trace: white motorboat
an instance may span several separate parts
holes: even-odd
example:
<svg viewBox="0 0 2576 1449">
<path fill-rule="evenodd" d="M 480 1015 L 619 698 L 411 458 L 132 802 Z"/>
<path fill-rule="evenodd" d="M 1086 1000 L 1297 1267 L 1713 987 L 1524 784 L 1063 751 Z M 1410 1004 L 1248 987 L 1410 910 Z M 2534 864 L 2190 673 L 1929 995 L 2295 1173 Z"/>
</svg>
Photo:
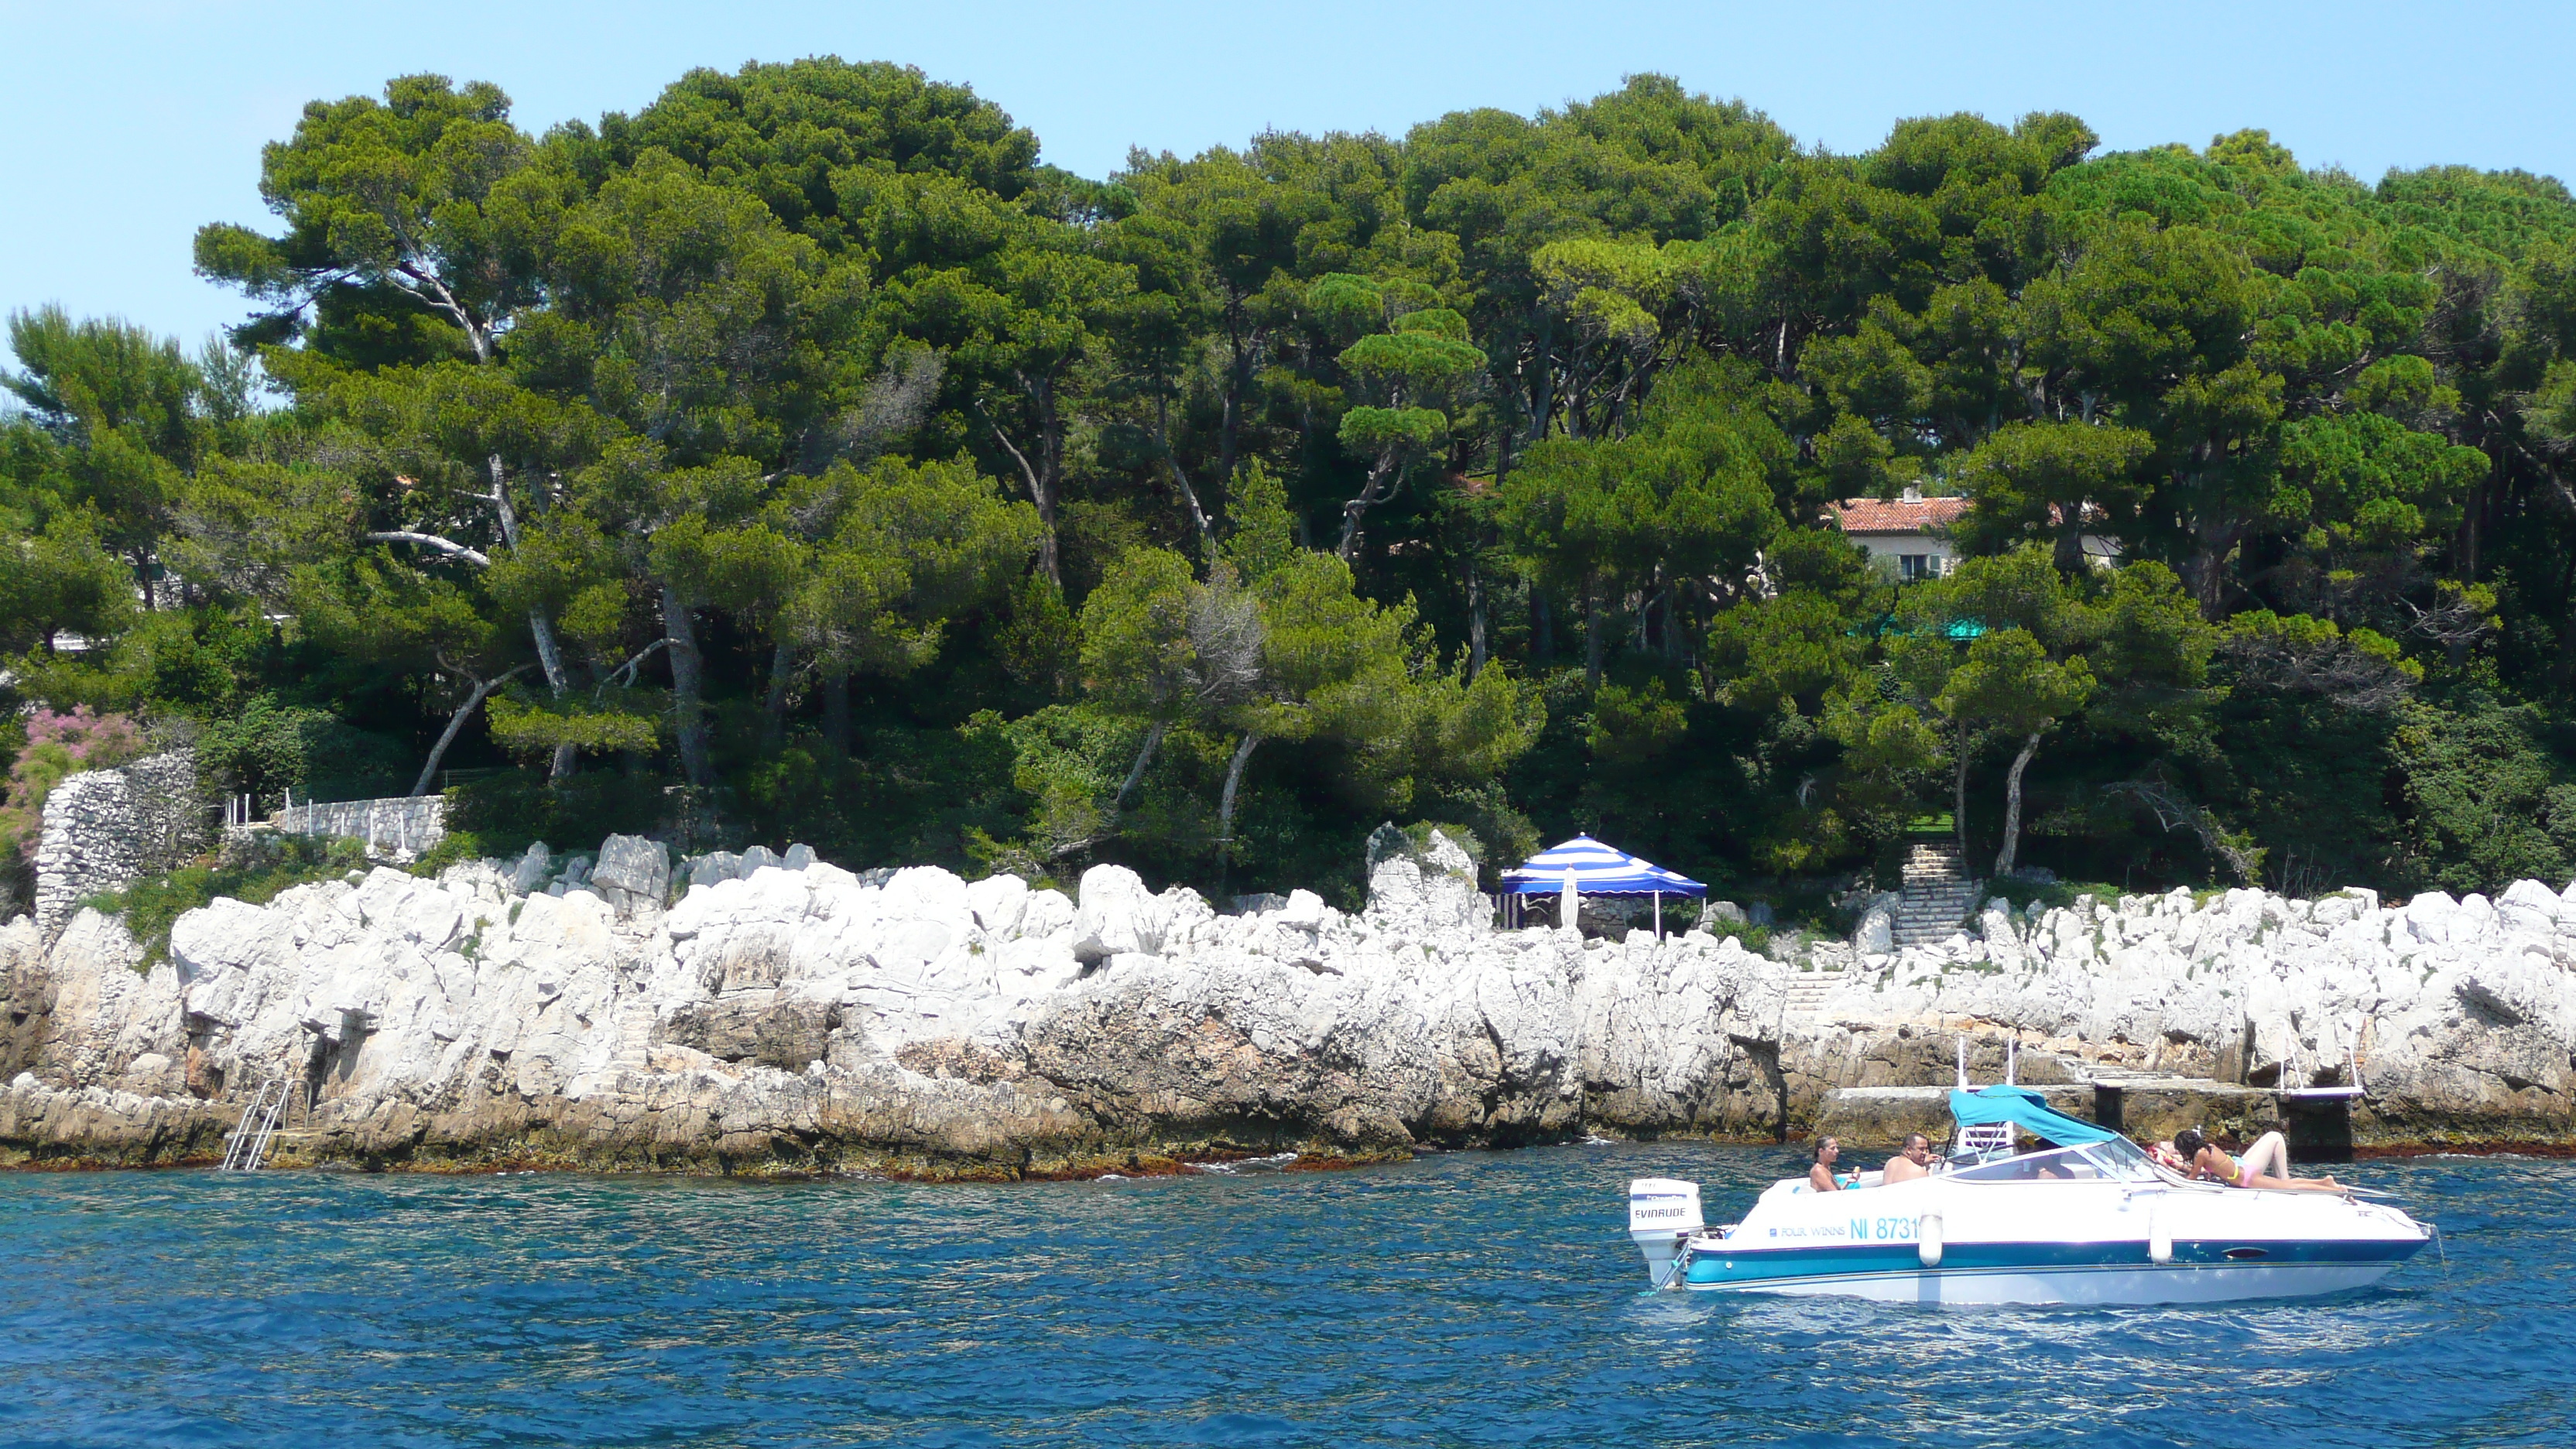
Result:
<svg viewBox="0 0 2576 1449">
<path fill-rule="evenodd" d="M 1886 1185 L 1878 1172 L 1861 1174 L 1847 1191 L 1817 1191 L 1801 1176 L 1764 1190 L 1739 1224 L 1705 1225 L 1696 1183 L 1642 1178 L 1630 1186 L 1631 1231 L 1657 1287 L 1931 1303 L 2162 1304 L 2313 1296 L 2372 1284 L 2423 1249 L 2435 1230 L 2387 1204 L 2345 1193 L 2231 1187 L 2186 1179 L 2113 1131 L 2056 1113 L 2028 1089 L 2005 1085 L 1951 1092 L 1951 1110 L 1960 1127 L 1951 1156 L 1928 1176 Z M 2020 1131 L 2037 1141 L 2016 1146 Z"/>
</svg>

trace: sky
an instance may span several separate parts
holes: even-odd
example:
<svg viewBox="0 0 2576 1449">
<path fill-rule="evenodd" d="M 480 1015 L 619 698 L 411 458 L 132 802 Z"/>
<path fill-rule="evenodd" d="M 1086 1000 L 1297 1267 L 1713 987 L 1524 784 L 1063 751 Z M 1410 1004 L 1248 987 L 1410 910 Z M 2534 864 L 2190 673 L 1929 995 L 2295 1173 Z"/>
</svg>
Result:
<svg viewBox="0 0 2576 1449">
<path fill-rule="evenodd" d="M 142 0 L 0 0 L 0 312 L 57 302 L 76 315 L 115 315 L 192 340 L 245 315 L 241 299 L 192 276 L 190 237 L 206 221 L 272 224 L 256 193 L 260 146 L 289 135 L 306 100 L 376 93 L 393 76 L 423 71 L 499 83 L 525 129 L 641 107 L 687 69 L 820 54 L 915 64 L 935 79 L 968 83 L 1040 135 L 1045 159 L 1092 177 L 1117 169 L 1133 146 L 1186 154 L 1264 131 L 1402 130 L 1455 109 L 1492 105 L 1526 113 L 1599 93 L 1641 70 L 1671 74 L 1692 90 L 1751 103 L 1805 142 L 1848 152 L 1872 147 L 1898 118 L 1966 110 L 2004 121 L 2036 109 L 2080 114 L 2116 150 L 2265 127 L 2309 166 L 2332 164 L 2374 181 L 2390 168 L 2445 163 L 2576 176 L 2576 114 L 2561 90 L 2576 50 L 2576 4 L 1957 3 L 1524 3 L 1082 4 L 959 0 L 589 4 L 452 0 L 421 4 Z"/>
</svg>

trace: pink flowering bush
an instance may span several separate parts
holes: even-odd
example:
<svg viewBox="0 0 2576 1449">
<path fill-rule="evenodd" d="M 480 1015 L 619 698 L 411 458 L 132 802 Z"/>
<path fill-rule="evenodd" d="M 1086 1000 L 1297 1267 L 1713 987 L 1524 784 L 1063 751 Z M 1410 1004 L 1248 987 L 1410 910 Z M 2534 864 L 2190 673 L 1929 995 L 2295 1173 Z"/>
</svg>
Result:
<svg viewBox="0 0 2576 1449">
<path fill-rule="evenodd" d="M 141 756 L 147 748 L 144 733 L 130 717 L 113 714 L 96 714 L 85 704 L 63 714 L 39 707 L 24 722 L 26 739 L 9 772 L 5 794 L 0 796 L 0 855 L 22 857 L 33 850 L 40 827 L 44 800 L 54 786 L 72 774 L 120 765 Z"/>
</svg>

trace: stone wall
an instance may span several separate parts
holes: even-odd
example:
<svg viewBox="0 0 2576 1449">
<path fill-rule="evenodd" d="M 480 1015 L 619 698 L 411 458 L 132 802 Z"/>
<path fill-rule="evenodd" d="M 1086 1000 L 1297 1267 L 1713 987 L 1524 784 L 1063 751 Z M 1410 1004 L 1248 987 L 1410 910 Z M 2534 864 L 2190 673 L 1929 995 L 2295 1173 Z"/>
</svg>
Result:
<svg viewBox="0 0 2576 1449">
<path fill-rule="evenodd" d="M 445 799 L 440 794 L 299 805 L 277 812 L 268 823 L 273 828 L 292 835 L 344 837 L 363 840 L 371 857 L 399 860 L 414 859 L 435 847 L 444 836 Z"/>
<path fill-rule="evenodd" d="M 211 837 L 207 809 L 199 797 L 194 753 L 182 750 L 153 755 L 116 769 L 79 773 L 62 780 L 47 796 L 35 861 L 35 919 L 38 932 L 49 941 L 72 919 L 84 898 L 120 887 L 142 875 L 168 870 L 204 850 Z"/>
</svg>

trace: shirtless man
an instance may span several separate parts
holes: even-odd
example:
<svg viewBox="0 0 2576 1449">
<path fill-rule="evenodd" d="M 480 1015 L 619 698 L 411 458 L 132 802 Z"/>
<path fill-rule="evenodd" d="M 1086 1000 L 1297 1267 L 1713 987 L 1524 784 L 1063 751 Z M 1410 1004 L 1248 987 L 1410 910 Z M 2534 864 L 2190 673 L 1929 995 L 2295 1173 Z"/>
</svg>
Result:
<svg viewBox="0 0 2576 1449">
<path fill-rule="evenodd" d="M 2232 1186 L 2289 1190 L 2344 1192 L 2346 1188 L 2332 1178 L 2302 1179 L 2290 1177 L 2286 1141 L 2278 1131 L 2265 1133 L 2247 1151 L 2241 1163 L 2209 1141 L 2197 1128 L 2178 1132 L 2172 1140 L 2177 1153 L 2189 1159 L 2191 1175 Z"/>
<path fill-rule="evenodd" d="M 1926 1177 L 1930 1172 L 1929 1162 L 1931 1151 L 1928 1139 L 1923 1133 L 1908 1135 L 1899 1154 L 1888 1161 L 1883 1170 L 1882 1185 L 1892 1185 L 1900 1182 Z"/>
<path fill-rule="evenodd" d="M 1834 1177 L 1833 1166 L 1838 1157 L 1839 1149 L 1838 1139 L 1829 1136 L 1820 1142 L 1814 1151 L 1814 1162 L 1807 1177 L 1812 1191 L 1827 1192 L 1841 1190 L 1842 1184 Z"/>
</svg>

